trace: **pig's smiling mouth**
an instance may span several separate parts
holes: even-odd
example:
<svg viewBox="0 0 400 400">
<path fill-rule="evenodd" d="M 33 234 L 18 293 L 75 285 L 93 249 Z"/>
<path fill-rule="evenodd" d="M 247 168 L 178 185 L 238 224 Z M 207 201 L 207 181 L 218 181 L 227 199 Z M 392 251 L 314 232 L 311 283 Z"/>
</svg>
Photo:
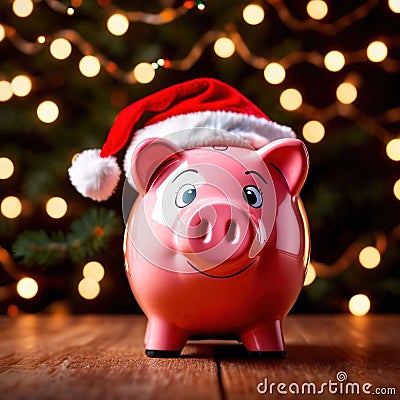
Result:
<svg viewBox="0 0 400 400">
<path fill-rule="evenodd" d="M 220 276 L 209 274 L 199 269 L 187 260 L 187 263 L 196 271 L 208 277 L 215 278 L 221 278 L 219 279 L 226 278 L 230 278 L 236 276 L 240 274 L 246 270 L 252 265 L 253 265 L 256 260 L 251 261 L 250 263 L 240 270 L 232 274 L 223 276 Z"/>
</svg>

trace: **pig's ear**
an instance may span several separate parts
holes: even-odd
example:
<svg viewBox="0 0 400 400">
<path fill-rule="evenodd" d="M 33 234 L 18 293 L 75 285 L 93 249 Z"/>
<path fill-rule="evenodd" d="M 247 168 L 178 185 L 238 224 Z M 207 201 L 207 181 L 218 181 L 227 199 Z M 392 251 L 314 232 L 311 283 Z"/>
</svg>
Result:
<svg viewBox="0 0 400 400">
<path fill-rule="evenodd" d="M 288 184 L 289 190 L 292 195 L 297 195 L 301 189 L 307 176 L 309 163 L 308 153 L 304 144 L 299 139 L 280 139 L 273 142 L 256 151 L 264 161 L 266 165 L 278 169 Z"/>
<path fill-rule="evenodd" d="M 140 193 L 144 193 L 146 190 L 152 178 L 160 167 L 170 161 L 180 158 L 179 152 L 182 150 L 169 141 L 169 140 L 157 138 L 150 138 L 143 141 L 137 146 L 133 154 L 131 168 L 132 177 L 136 187 Z"/>
</svg>

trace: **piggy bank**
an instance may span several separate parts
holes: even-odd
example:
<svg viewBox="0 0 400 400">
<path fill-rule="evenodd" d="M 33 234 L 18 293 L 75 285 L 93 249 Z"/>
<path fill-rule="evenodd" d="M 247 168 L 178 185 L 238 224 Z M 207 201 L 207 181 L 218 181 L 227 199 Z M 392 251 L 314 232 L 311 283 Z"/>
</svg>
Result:
<svg viewBox="0 0 400 400">
<path fill-rule="evenodd" d="M 166 138 L 148 138 L 137 146 L 132 157 L 131 172 L 134 183 L 139 193 L 126 225 L 125 244 L 125 266 L 129 282 L 134 295 L 148 319 L 144 342 L 146 355 L 150 357 L 178 357 L 187 340 L 196 336 L 204 338 L 234 337 L 240 340 L 251 355 L 263 357 L 284 357 L 285 351 L 282 323 L 297 298 L 302 287 L 309 256 L 309 236 L 306 215 L 299 195 L 308 171 L 308 154 L 301 140 L 290 138 L 275 140 L 258 149 L 224 145 L 196 147 L 183 150 Z"/>
<path fill-rule="evenodd" d="M 176 84 L 144 97 L 129 105 L 118 114 L 101 149 L 88 149 L 77 155 L 68 171 L 71 182 L 82 195 L 97 201 L 106 200 L 115 192 L 121 171 L 115 154 L 125 149 L 124 172 L 127 182 L 140 193 L 134 204 L 129 203 L 124 242 L 126 271 L 133 293 L 148 319 L 145 341 L 146 354 L 151 357 L 174 357 L 179 355 L 187 340 L 194 337 L 237 337 L 253 356 L 282 357 L 285 353 L 282 322 L 294 303 L 301 289 L 309 256 L 309 235 L 305 212 L 298 196 L 309 169 L 306 148 L 290 128 L 276 123 L 239 91 L 222 81 L 206 77 Z"/>
</svg>

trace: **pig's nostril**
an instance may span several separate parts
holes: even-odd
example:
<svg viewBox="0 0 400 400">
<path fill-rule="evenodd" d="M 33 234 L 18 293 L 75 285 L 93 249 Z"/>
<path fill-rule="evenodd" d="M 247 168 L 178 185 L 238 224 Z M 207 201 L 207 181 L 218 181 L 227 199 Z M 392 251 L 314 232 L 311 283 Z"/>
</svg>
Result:
<svg viewBox="0 0 400 400">
<path fill-rule="evenodd" d="M 235 244 L 239 242 L 240 229 L 236 222 L 234 221 L 230 221 L 227 223 L 226 236 L 227 241 L 233 244 Z"/>
</svg>

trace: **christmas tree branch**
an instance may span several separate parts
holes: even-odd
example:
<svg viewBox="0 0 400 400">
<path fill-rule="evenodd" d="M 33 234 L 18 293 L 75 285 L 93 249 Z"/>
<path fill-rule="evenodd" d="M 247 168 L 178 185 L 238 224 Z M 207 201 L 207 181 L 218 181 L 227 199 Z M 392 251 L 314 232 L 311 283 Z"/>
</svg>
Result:
<svg viewBox="0 0 400 400">
<path fill-rule="evenodd" d="M 26 231 L 18 236 L 13 246 L 13 253 L 15 257 L 20 258 L 24 264 L 46 267 L 51 267 L 63 262 L 68 259 L 74 262 L 78 262 L 88 256 L 92 256 L 97 252 L 106 248 L 110 237 L 119 231 L 118 220 L 114 211 L 102 209 L 92 209 L 80 219 L 74 221 L 71 225 L 71 231 L 67 233 L 60 232 L 56 232 L 49 234 L 44 231 Z"/>
</svg>

